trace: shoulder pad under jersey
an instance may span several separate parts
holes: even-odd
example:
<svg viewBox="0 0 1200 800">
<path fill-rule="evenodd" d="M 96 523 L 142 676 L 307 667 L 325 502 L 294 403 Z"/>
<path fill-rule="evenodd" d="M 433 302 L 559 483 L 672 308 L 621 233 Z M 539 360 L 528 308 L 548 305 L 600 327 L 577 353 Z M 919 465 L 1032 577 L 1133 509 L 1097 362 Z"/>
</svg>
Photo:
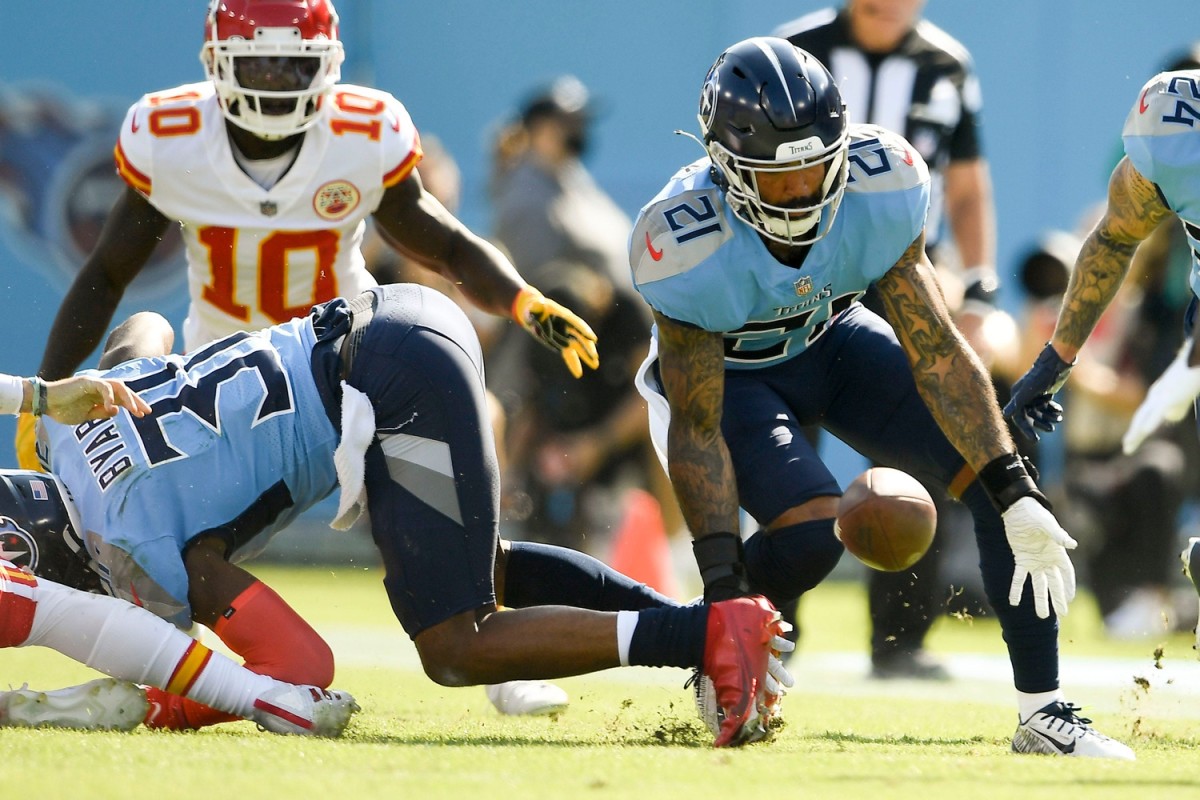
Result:
<svg viewBox="0 0 1200 800">
<path fill-rule="evenodd" d="M 423 153 L 418 132 L 408 112 L 401 102 L 388 92 L 370 87 L 348 84 L 337 84 L 332 91 L 329 122 L 335 134 L 346 136 L 360 133 L 380 143 L 384 187 L 390 187 L 405 179 L 421 160 Z"/>
<path fill-rule="evenodd" d="M 1200 163 L 1200 111 L 1200 69 L 1161 73 L 1155 76 L 1143 87 L 1126 118 L 1123 131 L 1123 141 L 1126 153 L 1137 170 L 1150 181 L 1161 185 L 1166 178 L 1164 168 L 1168 172 L 1180 166 Z"/>
<path fill-rule="evenodd" d="M 155 142 L 162 138 L 195 133 L 202 130 L 207 104 L 215 103 L 215 91 L 211 82 L 205 81 L 176 87 L 143 95 L 127 112 L 114 151 L 118 174 L 134 189 L 147 196 L 151 193 L 154 162 L 153 153 Z"/>
<path fill-rule="evenodd" d="M 629 244 L 629 257 L 634 285 L 639 286 L 686 272 L 709 257 L 733 235 L 725 217 L 723 193 L 713 183 L 710 176 L 711 162 L 705 157 L 684 167 L 674 175 L 661 192 L 642 209 L 634 225 Z"/>
<path fill-rule="evenodd" d="M 848 192 L 888 192 L 903 191 L 928 183 L 930 179 L 928 167 L 919 153 L 903 136 L 880 126 L 865 124 L 850 125 Z"/>
</svg>

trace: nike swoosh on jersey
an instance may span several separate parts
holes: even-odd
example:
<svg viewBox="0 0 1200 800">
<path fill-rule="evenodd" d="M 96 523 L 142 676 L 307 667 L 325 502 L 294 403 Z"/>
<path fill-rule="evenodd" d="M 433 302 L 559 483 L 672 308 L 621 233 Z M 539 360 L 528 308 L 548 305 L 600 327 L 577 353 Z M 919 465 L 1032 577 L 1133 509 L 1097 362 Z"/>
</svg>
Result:
<svg viewBox="0 0 1200 800">
<path fill-rule="evenodd" d="M 1140 99 L 1139 100 L 1139 113 L 1143 114 L 1147 111 L 1149 107 L 1145 100 L 1148 89 L 1144 90 Z"/>
<path fill-rule="evenodd" d="M 140 128 L 137 122 L 136 110 L 131 117 L 131 133 L 137 133 Z"/>
<path fill-rule="evenodd" d="M 664 251 L 660 249 L 656 250 L 653 245 L 648 230 L 645 235 L 645 240 L 648 251 L 652 259 L 657 262 L 663 259 Z"/>
</svg>

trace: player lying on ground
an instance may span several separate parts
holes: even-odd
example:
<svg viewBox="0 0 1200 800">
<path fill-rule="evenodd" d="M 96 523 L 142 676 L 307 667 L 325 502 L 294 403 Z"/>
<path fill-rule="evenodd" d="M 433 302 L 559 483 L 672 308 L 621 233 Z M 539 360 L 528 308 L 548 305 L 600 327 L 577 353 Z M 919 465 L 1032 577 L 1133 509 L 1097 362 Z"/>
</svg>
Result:
<svg viewBox="0 0 1200 800">
<path fill-rule="evenodd" d="M 252 672 L 204 646 L 153 614 L 116 598 L 82 592 L 29 574 L 9 561 L 0 559 L 0 647 L 46 646 L 118 680 L 102 680 L 54 692 L 40 692 L 24 688 L 0 693 L 0 727 L 45 725 L 86 729 L 129 730 L 141 723 L 150 706 L 145 690 L 136 684 L 145 684 L 206 704 L 236 718 L 250 720 L 275 733 L 339 736 L 359 707 L 349 693 L 289 684 Z"/>
<path fill-rule="evenodd" d="M 506 610 L 498 614 L 493 574 L 497 552 L 499 484 L 486 402 L 480 345 L 466 316 L 448 297 L 423 287 L 399 284 L 317 306 L 310 315 L 252 334 L 234 334 L 186 356 L 172 355 L 126 361 L 103 376 L 124 379 L 155 411 L 142 420 L 122 413 L 107 422 L 73 427 L 43 423 L 38 447 L 76 502 L 89 553 L 109 589 L 185 626 L 220 614 L 246 590 L 247 576 L 229 562 L 255 552 L 270 536 L 341 485 L 337 525 L 348 526 L 364 505 L 386 569 L 385 583 L 394 612 L 414 642 L 427 675 L 442 685 L 459 686 L 579 674 L 621 665 L 700 667 L 710 677 L 725 718 L 715 745 L 736 744 L 763 736 L 772 701 L 765 689 L 772 638 L 781 631 L 777 612 L 761 597 L 683 607 L 648 607 L 644 587 L 625 592 L 612 571 L 591 560 L 583 570 L 567 550 L 514 544 L 503 569 Z M 151 339 L 166 321 L 143 313 L 130 321 L 130 332 L 145 322 Z M 573 596 L 594 607 L 639 609 L 613 613 L 566 606 Z M 250 638 L 263 627 L 246 626 Z"/>
<path fill-rule="evenodd" d="M 59 692 L 47 693 L 21 689 L 0 693 L 0 726 L 49 724 L 85 728 L 128 729 L 140 723 L 149 705 L 143 690 L 129 681 L 149 684 L 213 706 L 239 718 L 250 718 L 272 732 L 339 736 L 357 706 L 349 694 L 286 684 L 244 669 L 147 612 L 115 598 L 92 595 L 32 575 L 6 558 L 29 557 L 38 550 L 37 543 L 9 517 L 0 520 L 0 647 L 46 646 L 120 680 L 99 681 Z M 140 418 L 150 411 L 149 406 L 121 382 L 82 376 L 47 383 L 0 374 L 0 412 L 44 414 L 67 424 L 110 418 L 121 408 Z M 61 489 L 52 476 L 32 475 L 23 485 L 30 514 L 40 516 L 44 509 L 58 506 Z M 50 544 L 65 548 L 62 524 Z"/>
</svg>

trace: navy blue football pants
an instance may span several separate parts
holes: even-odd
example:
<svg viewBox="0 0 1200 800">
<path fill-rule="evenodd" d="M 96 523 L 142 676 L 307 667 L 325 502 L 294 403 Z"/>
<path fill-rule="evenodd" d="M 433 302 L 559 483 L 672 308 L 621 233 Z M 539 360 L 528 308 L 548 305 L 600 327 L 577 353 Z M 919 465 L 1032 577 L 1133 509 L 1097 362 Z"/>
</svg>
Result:
<svg viewBox="0 0 1200 800">
<path fill-rule="evenodd" d="M 964 468 L 964 460 L 941 431 L 917 391 L 908 362 L 888 323 L 857 303 L 831 324 L 828 330 L 801 355 L 770 368 L 726 371 L 723 433 L 733 459 L 741 506 L 764 526 L 786 510 L 819 496 L 840 494 L 838 484 L 802 431 L 804 425 L 818 424 L 873 462 L 904 470 L 929 486 L 947 488 Z M 1058 687 L 1057 619 L 1038 619 L 1028 587 L 1019 606 L 1010 606 L 1007 597 L 1015 565 L 1000 516 L 978 483 L 972 480 L 960 497 L 973 516 L 985 589 L 1001 624 L 1013 667 L 1016 688 L 1029 692 L 1049 691 Z"/>
</svg>

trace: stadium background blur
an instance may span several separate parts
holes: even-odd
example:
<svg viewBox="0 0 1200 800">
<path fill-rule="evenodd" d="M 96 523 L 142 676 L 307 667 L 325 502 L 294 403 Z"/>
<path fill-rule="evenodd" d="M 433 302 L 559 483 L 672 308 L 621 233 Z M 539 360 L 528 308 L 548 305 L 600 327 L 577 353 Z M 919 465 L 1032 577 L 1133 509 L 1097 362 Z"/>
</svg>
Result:
<svg viewBox="0 0 1200 800">
<path fill-rule="evenodd" d="M 671 134 L 677 128 L 694 131 L 699 88 L 706 69 L 725 46 L 746 36 L 766 34 L 782 22 L 833 3 L 742 0 L 644 3 L 627 0 L 581 5 L 535 0 L 510 5 L 463 0 L 431 4 L 381 0 L 337 0 L 347 57 L 342 79 L 391 91 L 406 105 L 420 131 L 438 136 L 459 164 L 464 182 L 459 217 L 481 234 L 490 232 L 486 187 L 492 134 L 532 86 L 573 72 L 593 91 L 600 111 L 587 164 L 599 182 L 632 217 L 674 171 L 702 154 L 693 141 Z M 205 79 L 198 59 L 206 1 L 125 0 L 101 6 L 87 0 L 7 6 L 7 57 L 0 78 L 0 290 L 5 300 L 4 370 L 25 375 L 36 371 L 52 319 L 87 247 L 68 244 L 94 236 L 120 181 L 112 170 L 111 151 L 125 109 L 143 93 Z M 1147 0 L 1132 7 L 1123 0 L 1009 0 L 1001 5 L 972 0 L 929 0 L 923 15 L 959 39 L 974 55 L 984 94 L 984 143 L 995 186 L 1003 306 L 1017 303 L 1013 264 L 1047 227 L 1072 229 L 1084 207 L 1102 198 L 1118 148 L 1121 123 L 1141 85 L 1169 56 L 1200 37 L 1193 0 Z M 141 275 L 116 318 L 148 306 L 164 312 L 179 329 L 188 296 L 179 253 Z M 12 418 L 0 418 L 0 466 L 15 467 Z"/>
</svg>

